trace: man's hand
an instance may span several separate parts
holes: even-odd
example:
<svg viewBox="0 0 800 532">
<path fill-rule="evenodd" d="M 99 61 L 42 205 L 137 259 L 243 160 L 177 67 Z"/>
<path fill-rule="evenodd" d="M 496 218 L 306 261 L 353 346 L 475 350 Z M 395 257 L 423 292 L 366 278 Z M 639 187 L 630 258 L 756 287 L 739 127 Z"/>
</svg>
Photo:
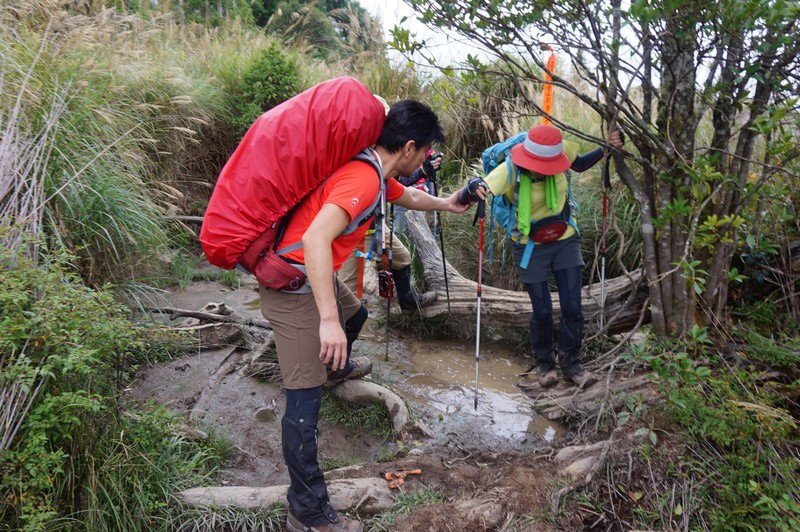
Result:
<svg viewBox="0 0 800 532">
<path fill-rule="evenodd" d="M 321 320 L 319 328 L 319 333 L 321 348 L 319 356 L 323 363 L 331 365 L 333 371 L 339 370 L 345 367 L 347 359 L 347 340 L 344 332 L 338 319 L 331 319 L 329 320 Z"/>
<path fill-rule="evenodd" d="M 458 203 L 468 206 L 477 201 L 486 199 L 489 191 L 489 186 L 481 177 L 476 177 L 469 180 L 468 184 L 458 192 Z"/>
<path fill-rule="evenodd" d="M 460 214 L 466 212 L 469 208 L 471 204 L 463 204 L 459 203 L 459 190 L 445 199 L 445 203 L 444 207 L 439 210 Z"/>
<path fill-rule="evenodd" d="M 422 169 L 424 174 L 429 177 L 434 177 L 441 165 L 443 156 L 440 152 L 435 152 L 428 156 L 423 164 Z"/>
</svg>

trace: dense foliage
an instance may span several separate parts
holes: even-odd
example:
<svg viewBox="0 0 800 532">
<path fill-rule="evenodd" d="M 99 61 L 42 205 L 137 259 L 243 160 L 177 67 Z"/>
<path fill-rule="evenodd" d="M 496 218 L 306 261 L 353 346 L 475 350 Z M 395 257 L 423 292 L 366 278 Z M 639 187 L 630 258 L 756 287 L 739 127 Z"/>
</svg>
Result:
<svg viewBox="0 0 800 532">
<path fill-rule="evenodd" d="M 4 355 L 0 371 L 0 390 L 20 389 L 23 397 L 33 399 L 29 412 L 17 410 L 16 418 L 25 420 L 8 449 L 0 454 L 0 483 L 3 487 L 0 503 L 0 523 L 11 529 L 40 530 L 46 526 L 99 530 L 133 530 L 166 528 L 170 495 L 177 489 L 202 482 L 220 463 L 222 448 L 216 442 L 191 442 L 174 429 L 178 420 L 159 407 L 144 411 L 130 408 L 121 393 L 133 368 L 147 358 L 154 360 L 181 353 L 181 340 L 130 323 L 126 310 L 117 303 L 109 292 L 87 288 L 65 260 L 58 259 L 37 269 L 22 256 L 5 253 L 0 258 L 0 350 Z M 15 401 L 6 401 L 0 407 L 6 415 L 15 408 Z"/>
</svg>

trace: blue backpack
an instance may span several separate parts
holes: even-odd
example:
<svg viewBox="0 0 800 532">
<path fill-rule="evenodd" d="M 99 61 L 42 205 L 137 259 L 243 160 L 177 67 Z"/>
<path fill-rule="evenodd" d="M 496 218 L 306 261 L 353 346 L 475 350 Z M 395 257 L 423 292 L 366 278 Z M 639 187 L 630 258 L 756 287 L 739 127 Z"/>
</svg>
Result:
<svg viewBox="0 0 800 532">
<path fill-rule="evenodd" d="M 519 172 L 517 166 L 511 161 L 510 152 L 512 147 L 524 141 L 527 136 L 528 132 L 522 132 L 506 140 L 495 144 L 483 151 L 481 159 L 483 168 L 486 176 L 501 164 L 506 163 L 508 184 L 514 184 L 514 197 L 518 197 L 519 183 Z M 495 221 L 505 230 L 506 243 L 511 240 L 512 233 L 517 224 L 516 202 L 510 202 L 506 194 L 494 195 L 491 203 L 490 226 L 488 242 L 489 250 L 487 259 L 491 262 L 494 250 L 492 245 Z M 555 223 L 567 223 L 580 233 L 571 212 L 578 212 L 578 206 L 571 189 L 571 172 L 567 169 L 566 174 L 568 186 L 567 199 L 563 211 L 557 215 L 533 222 L 531 228 L 531 235 L 537 228 Z M 520 265 L 523 269 L 527 268 L 535 244 L 532 236 L 526 246 Z M 504 246 L 501 266 L 505 266 L 507 246 Z"/>
</svg>

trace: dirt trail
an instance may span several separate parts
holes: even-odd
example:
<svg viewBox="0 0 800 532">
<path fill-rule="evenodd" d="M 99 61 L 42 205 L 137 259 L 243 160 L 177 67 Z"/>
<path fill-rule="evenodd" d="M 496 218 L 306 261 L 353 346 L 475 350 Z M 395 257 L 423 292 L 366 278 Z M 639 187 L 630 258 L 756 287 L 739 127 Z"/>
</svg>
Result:
<svg viewBox="0 0 800 532">
<path fill-rule="evenodd" d="M 556 450 L 570 442 L 571 434 L 562 426 L 538 416 L 532 409 L 532 400 L 516 387 L 517 374 L 527 370 L 527 361 L 505 345 L 487 343 L 482 350 L 478 409 L 473 411 L 474 349 L 472 342 L 419 340 L 392 333 L 389 362 L 383 361 L 384 329 L 369 321 L 354 353 L 371 357 L 375 366 L 370 379 L 397 392 L 407 403 L 414 419 L 424 426 L 400 443 L 323 420 L 320 425 L 320 461 L 326 470 L 346 464 L 362 464 L 331 473 L 332 477 L 379 475 L 381 471 L 410 464 L 424 469 L 423 476 L 409 481 L 402 490 L 435 485 L 449 502 L 418 510 L 396 522 L 396 530 L 486 529 L 500 526 L 513 517 L 545 512 L 551 502 L 547 495 L 570 481 L 551 460 Z M 225 435 L 237 449 L 222 473 L 223 485 L 263 486 L 289 483 L 280 448 L 280 418 L 284 408 L 284 395 L 279 385 L 243 376 L 238 370 L 243 355 L 234 345 L 202 351 L 140 371 L 132 393 L 135 399 L 160 403 L 199 420 L 199 427 Z M 213 282 L 200 282 L 164 295 L 163 306 L 197 310 L 210 302 L 225 303 L 241 316 L 261 319 L 257 292 L 249 285 L 233 290 Z M 377 462 L 392 455 L 396 458 L 389 462 Z M 540 522 L 537 530 L 547 530 Z"/>
</svg>

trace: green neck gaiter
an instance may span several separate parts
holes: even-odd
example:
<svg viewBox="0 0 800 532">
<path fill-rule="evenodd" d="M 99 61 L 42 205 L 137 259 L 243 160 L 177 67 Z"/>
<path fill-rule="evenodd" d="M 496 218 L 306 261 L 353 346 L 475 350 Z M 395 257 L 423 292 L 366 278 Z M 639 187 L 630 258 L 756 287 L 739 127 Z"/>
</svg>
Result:
<svg viewBox="0 0 800 532">
<path fill-rule="evenodd" d="M 519 179 L 520 179 L 519 186 L 517 212 L 517 228 L 523 235 L 527 236 L 530 230 L 531 214 L 531 198 L 532 182 L 530 176 L 525 172 L 520 172 Z"/>
<path fill-rule="evenodd" d="M 519 185 L 517 211 L 517 229 L 525 236 L 529 236 L 531 222 L 532 178 L 527 172 L 519 172 Z M 559 204 L 557 183 L 555 175 L 545 177 L 545 203 L 549 210 L 554 213 L 558 213 Z"/>
<path fill-rule="evenodd" d="M 552 175 L 546 177 L 545 184 L 545 192 L 546 204 L 550 211 L 554 213 L 558 213 L 558 194 L 556 180 L 556 176 Z"/>
</svg>

